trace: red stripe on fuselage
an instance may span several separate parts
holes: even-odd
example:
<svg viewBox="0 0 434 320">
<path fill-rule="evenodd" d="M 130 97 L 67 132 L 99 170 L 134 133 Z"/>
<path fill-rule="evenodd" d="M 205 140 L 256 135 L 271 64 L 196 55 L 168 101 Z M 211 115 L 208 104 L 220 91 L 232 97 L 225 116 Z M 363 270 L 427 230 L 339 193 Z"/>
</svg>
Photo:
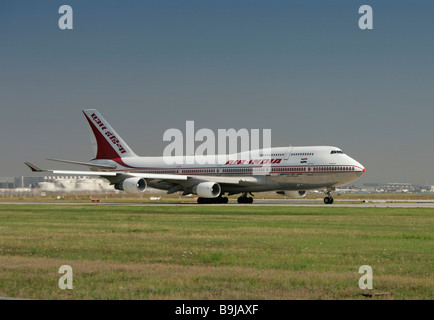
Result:
<svg viewBox="0 0 434 320">
<path fill-rule="evenodd" d="M 353 165 L 316 165 L 306 166 L 288 165 L 272 166 L 271 164 L 270 168 L 291 168 L 288 170 L 284 170 L 272 172 L 273 173 L 279 173 L 283 172 L 294 173 L 298 173 L 302 172 L 309 173 L 337 173 L 348 172 L 352 173 L 357 172 L 365 172 L 365 168 L 361 168 L 357 166 Z M 124 167 L 135 170 L 189 170 L 212 169 L 226 169 L 228 168 L 241 170 L 242 169 L 252 169 L 261 168 L 265 166 L 245 166 L 241 167 L 237 166 L 230 166 L 224 167 L 220 166 L 216 167 L 188 167 L 176 168 L 172 167 L 168 168 L 158 167 L 136 167 L 126 164 L 120 157 L 116 157 L 118 158 L 109 159 Z M 360 169 L 362 171 L 352 170 L 330 170 L 324 169 L 328 167 L 352 167 Z M 291 172 L 295 168 L 311 168 L 314 167 L 318 167 L 322 169 L 314 172 L 312 169 L 309 171 L 301 171 Z M 223 173 L 228 174 L 226 173 L 232 174 L 232 172 L 218 172 L 219 174 Z M 116 171 L 124 171 L 128 172 L 130 170 L 113 170 Z"/>
</svg>

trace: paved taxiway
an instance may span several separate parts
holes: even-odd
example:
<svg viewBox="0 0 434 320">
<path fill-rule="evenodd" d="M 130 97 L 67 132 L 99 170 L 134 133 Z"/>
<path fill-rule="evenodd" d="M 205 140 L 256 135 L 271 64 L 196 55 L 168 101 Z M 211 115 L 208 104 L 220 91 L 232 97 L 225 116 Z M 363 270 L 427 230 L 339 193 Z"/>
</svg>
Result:
<svg viewBox="0 0 434 320">
<path fill-rule="evenodd" d="M 90 205 L 99 206 L 103 205 L 124 206 L 266 206 L 311 207 L 376 207 L 385 208 L 389 207 L 396 208 L 434 208 L 434 200 L 397 201 L 377 200 L 368 200 L 364 202 L 356 201 L 339 201 L 335 199 L 334 205 L 327 205 L 319 200 L 297 200 L 275 199 L 256 199 L 253 204 L 239 204 L 235 202 L 230 202 L 227 204 L 199 204 L 191 202 L 159 202 L 131 202 L 127 203 L 111 202 L 100 202 L 96 203 L 92 202 L 24 202 L 0 202 L 0 204 L 29 205 Z"/>
</svg>

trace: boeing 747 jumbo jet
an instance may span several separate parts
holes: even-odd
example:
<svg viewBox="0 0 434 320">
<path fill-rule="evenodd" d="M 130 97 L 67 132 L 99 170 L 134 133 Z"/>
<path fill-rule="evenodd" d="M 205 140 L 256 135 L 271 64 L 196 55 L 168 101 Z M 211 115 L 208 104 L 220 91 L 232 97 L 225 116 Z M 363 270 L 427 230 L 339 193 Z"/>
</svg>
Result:
<svg viewBox="0 0 434 320">
<path fill-rule="evenodd" d="M 138 157 L 125 142 L 113 129 L 96 109 L 85 109 L 83 112 L 96 139 L 97 149 L 95 158 L 87 162 L 83 162 L 54 159 L 50 160 L 90 167 L 88 171 L 42 170 L 29 162 L 24 163 L 34 172 L 49 172 L 54 174 L 69 175 L 98 176 L 106 179 L 117 189 L 129 193 L 142 193 L 146 191 L 147 186 L 158 189 L 166 190 L 168 194 L 183 191 L 182 195 L 194 194 L 198 195 L 197 203 L 227 203 L 229 199 L 225 195 L 241 194 L 237 203 L 253 203 L 253 198 L 247 195 L 256 192 L 274 191 L 292 198 L 300 198 L 306 196 L 306 190 L 324 189 L 327 195 L 324 199 L 324 204 L 333 204 L 331 193 L 338 186 L 349 183 L 359 178 L 365 172 L 365 168 L 358 162 L 347 155 L 341 149 L 331 146 L 322 146 L 284 147 L 270 148 L 266 154 L 261 151 L 255 159 L 251 158 L 251 152 L 244 152 L 228 158 L 237 160 L 226 160 L 220 163 L 199 165 L 189 156 L 184 156 L 183 164 L 168 165 L 163 157 Z"/>
</svg>

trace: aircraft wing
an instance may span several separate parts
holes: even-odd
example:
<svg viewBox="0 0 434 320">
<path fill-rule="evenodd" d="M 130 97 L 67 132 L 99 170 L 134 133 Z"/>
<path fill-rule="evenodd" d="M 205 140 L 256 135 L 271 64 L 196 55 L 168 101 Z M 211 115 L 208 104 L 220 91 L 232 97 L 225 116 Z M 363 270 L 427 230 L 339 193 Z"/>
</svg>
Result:
<svg viewBox="0 0 434 320">
<path fill-rule="evenodd" d="M 64 170 L 44 170 L 28 162 L 24 163 L 34 172 L 38 172 L 42 173 L 46 172 L 61 175 L 71 175 L 92 176 L 104 178 L 110 181 L 111 184 L 115 184 L 131 177 L 137 177 L 146 179 L 150 187 L 159 189 L 168 190 L 168 193 L 185 190 L 191 190 L 193 187 L 202 182 L 213 182 L 218 183 L 224 186 L 240 187 L 264 183 L 265 176 L 232 176 L 234 177 L 216 176 L 188 175 L 164 174 L 142 173 L 135 173 L 120 171 L 86 171 Z"/>
<path fill-rule="evenodd" d="M 89 176 L 112 177 L 118 176 L 139 177 L 147 179 L 172 180 L 196 180 L 201 182 L 206 181 L 210 181 L 218 183 L 231 184 L 242 184 L 257 183 L 261 182 L 261 177 L 247 176 L 230 177 L 218 176 L 185 175 L 165 174 L 141 173 L 136 173 L 113 171 L 86 171 L 64 170 L 49 170 L 41 169 L 33 164 L 28 162 L 24 163 L 34 172 L 49 172 L 54 174 L 69 175 L 85 175 Z"/>
<path fill-rule="evenodd" d="M 91 163 L 85 162 L 74 161 L 57 159 L 47 159 L 47 160 L 65 163 L 78 165 L 85 166 L 89 167 L 93 169 L 115 169 L 116 167 L 117 166 L 111 165 L 104 165 Z"/>
<path fill-rule="evenodd" d="M 34 172 L 47 172 L 55 174 L 66 175 L 74 175 L 93 176 L 97 176 L 106 178 L 119 176 L 120 177 L 139 177 L 147 179 L 174 180 L 187 180 L 187 176 L 168 174 L 137 173 L 119 172 L 113 171 L 86 171 L 64 170 L 45 170 L 38 167 L 28 162 L 24 163 Z"/>
</svg>

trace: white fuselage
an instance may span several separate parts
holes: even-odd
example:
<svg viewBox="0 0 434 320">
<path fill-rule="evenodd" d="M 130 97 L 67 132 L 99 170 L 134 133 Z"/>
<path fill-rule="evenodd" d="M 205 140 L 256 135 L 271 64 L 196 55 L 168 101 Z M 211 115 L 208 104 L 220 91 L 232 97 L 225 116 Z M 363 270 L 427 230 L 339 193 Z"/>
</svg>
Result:
<svg viewBox="0 0 434 320">
<path fill-rule="evenodd" d="M 94 164 L 113 165 L 117 168 L 112 170 L 118 172 L 168 174 L 185 175 L 192 176 L 197 180 L 211 180 L 211 176 L 221 177 L 255 177 L 257 182 L 247 187 L 242 185 L 229 185 L 225 187 L 225 192 L 261 191 L 276 190 L 307 190 L 323 188 L 332 188 L 349 183 L 357 179 L 365 172 L 365 168 L 358 162 L 344 153 L 338 148 L 331 146 L 308 146 L 304 147 L 282 147 L 269 149 L 269 153 L 257 152 L 255 157 L 251 152 L 240 153 L 223 157 L 209 157 L 216 160 L 210 163 L 200 164 L 197 157 L 187 156 L 168 159 L 161 157 L 127 157 L 109 160 L 92 160 Z"/>
</svg>

